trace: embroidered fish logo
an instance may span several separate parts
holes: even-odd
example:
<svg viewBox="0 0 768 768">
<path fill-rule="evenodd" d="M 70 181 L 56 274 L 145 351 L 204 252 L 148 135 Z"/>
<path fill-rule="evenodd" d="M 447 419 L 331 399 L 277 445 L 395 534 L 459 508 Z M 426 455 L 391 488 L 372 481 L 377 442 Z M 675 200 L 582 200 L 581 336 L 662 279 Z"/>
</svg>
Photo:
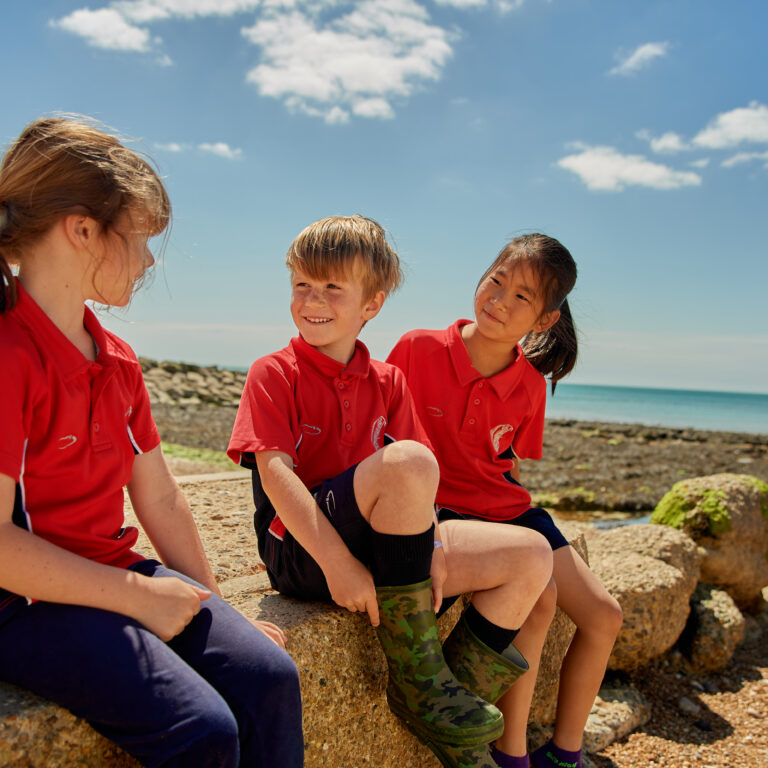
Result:
<svg viewBox="0 0 768 768">
<path fill-rule="evenodd" d="M 315 436 L 321 434 L 322 431 L 320 427 L 306 424 L 301 424 L 302 431 L 306 434 Z"/>
<path fill-rule="evenodd" d="M 58 450 L 63 450 L 70 447 L 76 443 L 78 438 L 74 435 L 71 434 L 66 436 L 59 438 L 58 443 L 59 443 Z"/>
<path fill-rule="evenodd" d="M 382 446 L 381 441 L 381 434 L 386 425 L 386 420 L 383 416 L 379 416 L 373 423 L 371 431 L 371 441 L 375 450 L 379 450 Z"/>
<path fill-rule="evenodd" d="M 425 409 L 428 415 L 436 417 L 443 417 L 444 413 L 441 409 L 433 406 L 426 406 Z"/>
<path fill-rule="evenodd" d="M 500 448 L 501 441 L 505 434 L 514 431 L 514 427 L 509 424 L 502 424 L 504 425 L 499 425 L 491 429 L 490 436 L 495 452 L 498 453 Z"/>
</svg>

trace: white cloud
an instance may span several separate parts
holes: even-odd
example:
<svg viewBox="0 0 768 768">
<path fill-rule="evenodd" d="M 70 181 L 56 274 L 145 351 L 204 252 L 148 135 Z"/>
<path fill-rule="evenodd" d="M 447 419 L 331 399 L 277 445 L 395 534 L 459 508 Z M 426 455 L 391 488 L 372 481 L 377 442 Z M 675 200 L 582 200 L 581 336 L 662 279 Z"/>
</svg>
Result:
<svg viewBox="0 0 768 768">
<path fill-rule="evenodd" d="M 678 134 L 673 132 L 666 132 L 662 136 L 650 139 L 650 145 L 652 150 L 657 153 L 674 153 L 685 150 L 689 148 Z"/>
<path fill-rule="evenodd" d="M 742 164 L 749 163 L 757 160 L 766 161 L 765 167 L 768 168 L 768 151 L 766 152 L 757 152 L 739 153 L 725 160 L 721 163 L 722 167 L 729 168 Z"/>
<path fill-rule="evenodd" d="M 693 144 L 704 147 L 718 149 L 734 147 L 743 142 L 760 143 L 768 143 L 768 106 L 752 101 L 747 107 L 739 108 L 719 115 L 711 121 L 707 127 L 694 137 Z"/>
<path fill-rule="evenodd" d="M 687 186 L 698 186 L 701 182 L 701 178 L 698 174 L 688 171 L 679 171 L 658 163 L 653 162 L 640 155 L 622 155 L 614 147 L 575 145 L 579 152 L 560 159 L 557 165 L 578 175 L 588 188 L 593 190 L 620 191 L 627 186 L 639 186 L 657 189 L 675 189 Z"/>
<path fill-rule="evenodd" d="M 426 10 L 412 0 L 363 0 L 346 13 L 325 23 L 307 11 L 281 9 L 268 11 L 253 26 L 243 30 L 243 36 L 262 50 L 261 62 L 248 73 L 247 80 L 255 85 L 262 95 L 283 99 L 288 107 L 313 115 L 321 115 L 329 122 L 345 122 L 350 111 L 358 116 L 386 118 L 393 116 L 392 99 L 409 95 L 426 81 L 439 79 L 443 66 L 452 53 L 446 30 L 430 24 Z"/>
<path fill-rule="evenodd" d="M 227 16 L 256 9 L 261 5 L 261 0 L 120 0 L 112 3 L 112 7 L 125 17 L 137 23 L 147 23 L 174 17 L 189 18 L 214 15 Z"/>
<path fill-rule="evenodd" d="M 619 58 L 619 63 L 608 72 L 612 75 L 626 76 L 631 75 L 646 67 L 655 59 L 661 57 L 666 56 L 671 44 L 666 42 L 652 42 L 641 45 L 629 54 L 617 54 L 616 58 Z"/>
<path fill-rule="evenodd" d="M 690 166 L 698 168 L 704 168 L 708 166 L 710 162 L 710 158 L 703 158 L 690 162 Z"/>
<path fill-rule="evenodd" d="M 189 145 L 185 145 L 177 142 L 159 143 L 157 142 L 153 145 L 156 150 L 178 153 L 185 151 L 189 149 Z"/>
<path fill-rule="evenodd" d="M 221 142 L 217 142 L 213 143 L 202 143 L 197 146 L 199 150 L 210 153 L 223 158 L 232 160 L 240 158 L 242 155 L 242 149 L 238 148 L 231 148 L 227 143 Z"/>
<path fill-rule="evenodd" d="M 75 11 L 62 19 L 51 21 L 51 25 L 81 36 L 92 46 L 107 49 L 140 52 L 147 52 L 150 48 L 150 35 L 147 30 L 137 27 L 128 22 L 123 15 L 113 8 L 105 8 L 94 10 L 83 8 Z"/>
<path fill-rule="evenodd" d="M 451 33 L 431 22 L 425 7 L 416 0 L 114 0 L 110 5 L 94 11 L 84 8 L 50 24 L 77 34 L 98 47 L 147 53 L 154 50 L 159 66 L 172 66 L 172 59 L 157 49 L 162 40 L 151 37 L 147 25 L 175 18 L 222 16 L 259 10 L 255 23 L 241 32 L 246 40 L 260 48 L 260 61 L 246 74 L 246 80 L 256 86 L 262 95 L 281 99 L 289 109 L 320 117 L 330 123 L 346 123 L 352 115 L 386 120 L 394 117 L 394 100 L 407 98 L 417 89 L 441 77 L 443 67 L 452 54 Z M 477 3 L 489 0 L 447 0 L 460 3 Z M 516 4 L 523 0 L 491 0 L 497 4 L 504 2 Z"/>
</svg>

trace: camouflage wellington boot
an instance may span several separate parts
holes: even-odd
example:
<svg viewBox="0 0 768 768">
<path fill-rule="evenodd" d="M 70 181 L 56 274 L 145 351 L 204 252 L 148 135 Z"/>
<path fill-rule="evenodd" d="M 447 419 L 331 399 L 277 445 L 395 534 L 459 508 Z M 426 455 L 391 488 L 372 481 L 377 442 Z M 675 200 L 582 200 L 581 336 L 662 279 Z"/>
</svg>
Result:
<svg viewBox="0 0 768 768">
<path fill-rule="evenodd" d="M 443 650 L 447 662 L 459 681 L 475 694 L 492 703 L 496 702 L 529 667 L 528 663 L 518 649 L 511 643 L 501 655 L 490 648 L 473 633 L 462 616 L 445 642 Z"/>
<path fill-rule="evenodd" d="M 471 693 L 462 686 L 446 664 L 438 637 L 436 618 L 432 605 L 431 578 L 421 583 L 394 587 L 376 587 L 381 622 L 376 633 L 388 660 L 389 674 L 387 697 L 391 711 L 400 717 L 414 734 L 430 746 L 434 743 L 469 747 L 488 743 L 503 733 L 503 717 L 497 708 Z"/>
<path fill-rule="evenodd" d="M 511 645 L 500 655 L 486 645 L 470 630 L 462 616 L 444 645 L 444 653 L 446 660 L 460 682 L 473 692 L 494 704 L 529 666 L 518 649 Z M 428 744 L 445 768 L 500 768 L 491 755 L 487 744 L 471 747 L 458 747 L 446 745 Z"/>
</svg>

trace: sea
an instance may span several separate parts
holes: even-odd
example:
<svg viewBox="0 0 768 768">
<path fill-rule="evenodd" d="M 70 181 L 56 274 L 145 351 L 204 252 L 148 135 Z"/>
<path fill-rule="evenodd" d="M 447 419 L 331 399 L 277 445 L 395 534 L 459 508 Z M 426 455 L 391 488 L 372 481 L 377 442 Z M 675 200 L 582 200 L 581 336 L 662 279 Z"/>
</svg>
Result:
<svg viewBox="0 0 768 768">
<path fill-rule="evenodd" d="M 554 396 L 548 395 L 547 418 L 629 423 L 637 423 L 646 425 L 761 434 L 768 434 L 768 394 L 756 394 L 725 392 L 576 384 L 563 382 L 557 385 Z"/>
</svg>

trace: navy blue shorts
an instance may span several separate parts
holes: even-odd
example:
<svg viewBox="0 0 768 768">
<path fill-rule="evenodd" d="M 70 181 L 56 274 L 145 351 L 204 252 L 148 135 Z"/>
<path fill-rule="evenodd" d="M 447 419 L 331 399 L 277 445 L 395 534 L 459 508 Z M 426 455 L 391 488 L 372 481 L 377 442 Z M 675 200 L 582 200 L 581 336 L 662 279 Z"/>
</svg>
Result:
<svg viewBox="0 0 768 768">
<path fill-rule="evenodd" d="M 259 551 L 266 568 L 272 586 L 282 594 L 305 600 L 332 601 L 323 571 L 310 555 L 293 537 L 287 529 L 282 539 L 274 535 L 269 529 L 269 524 L 276 514 L 264 492 L 257 493 L 256 485 L 258 473 L 254 471 L 254 497 L 256 504 L 254 522 L 259 541 Z M 325 481 L 310 491 L 323 513 L 339 534 L 350 552 L 367 567 L 371 568 L 373 548 L 370 526 L 359 510 L 355 496 L 353 484 L 356 464 L 335 477 Z"/>
<path fill-rule="evenodd" d="M 518 517 L 506 520 L 490 520 L 478 516 L 459 513 L 448 508 L 439 508 L 437 513 L 439 522 L 450 520 L 475 520 L 521 526 L 537 532 L 544 536 L 549 543 L 553 551 L 568 545 L 568 541 L 559 530 L 552 518 L 546 510 L 541 508 L 531 508 Z"/>
</svg>

